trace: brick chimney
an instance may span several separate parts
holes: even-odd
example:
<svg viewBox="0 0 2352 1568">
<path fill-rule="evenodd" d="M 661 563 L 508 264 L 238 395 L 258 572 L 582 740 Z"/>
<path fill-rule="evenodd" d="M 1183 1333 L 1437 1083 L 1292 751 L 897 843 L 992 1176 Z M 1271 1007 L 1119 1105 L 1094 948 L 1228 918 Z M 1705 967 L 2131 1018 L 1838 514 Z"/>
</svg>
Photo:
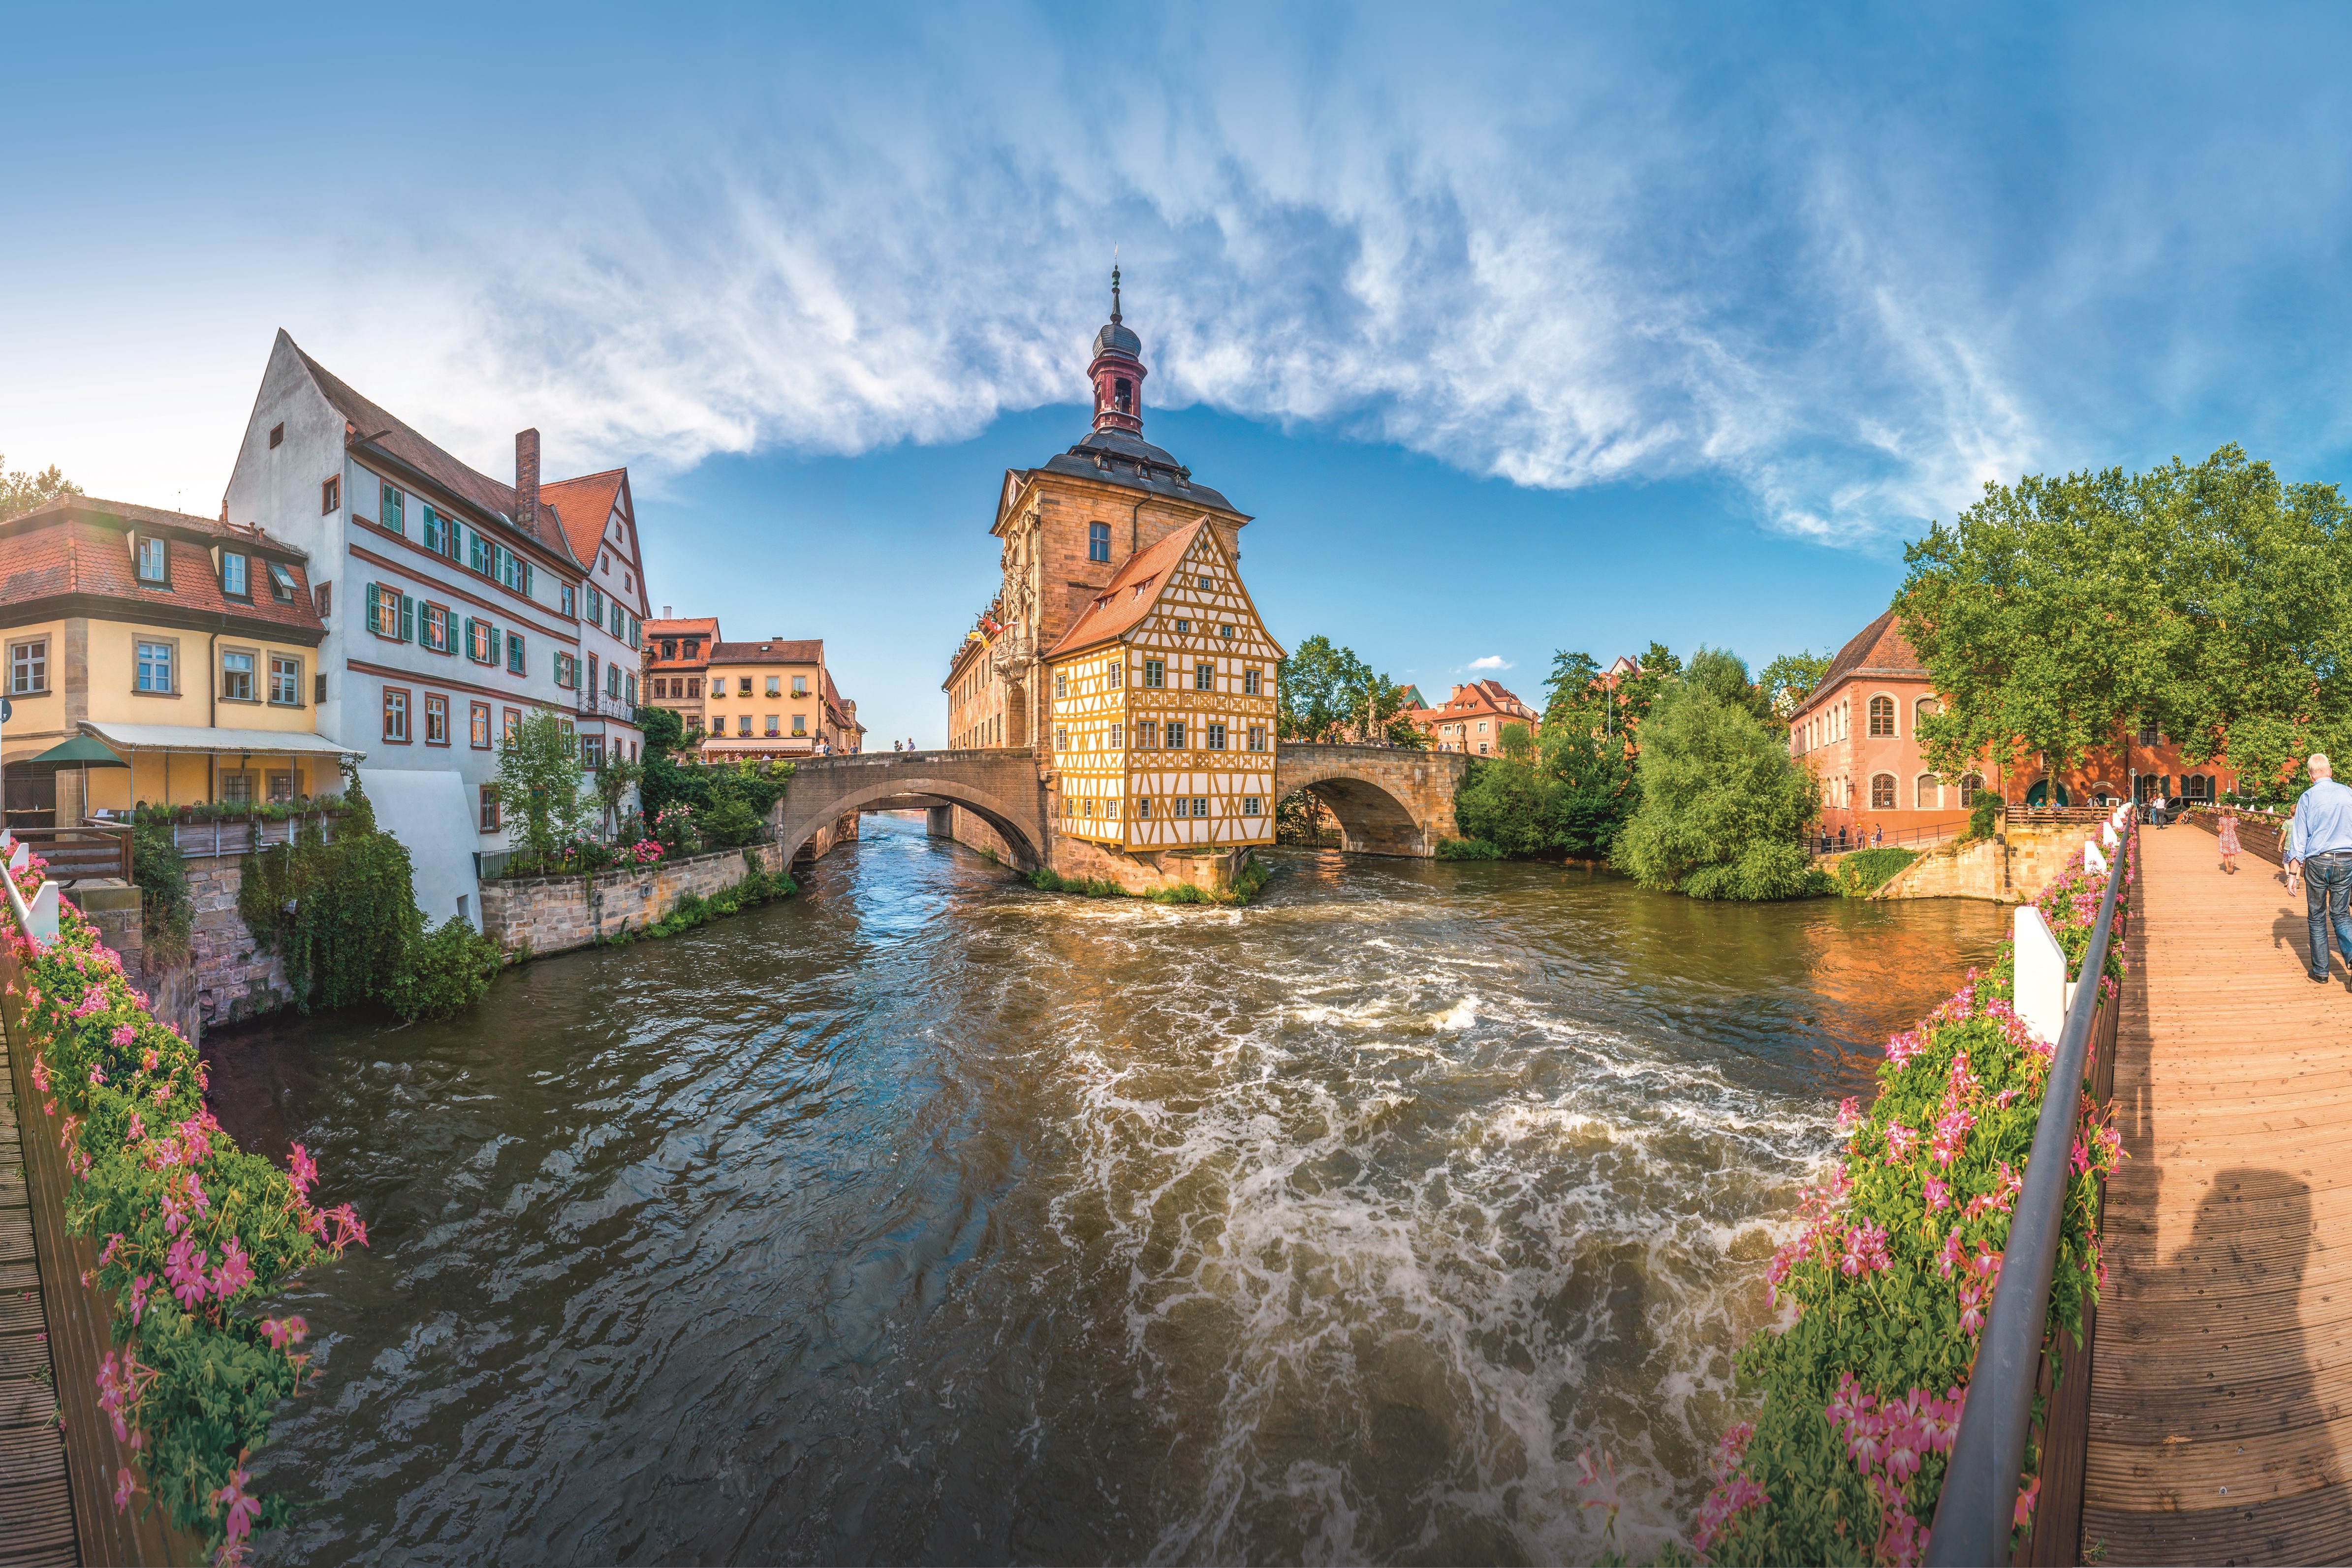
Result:
<svg viewBox="0 0 2352 1568">
<path fill-rule="evenodd" d="M 533 427 L 518 433 L 516 439 L 516 480 L 517 501 L 515 521 L 522 531 L 535 536 L 537 532 L 540 494 L 540 433 Z"/>
</svg>

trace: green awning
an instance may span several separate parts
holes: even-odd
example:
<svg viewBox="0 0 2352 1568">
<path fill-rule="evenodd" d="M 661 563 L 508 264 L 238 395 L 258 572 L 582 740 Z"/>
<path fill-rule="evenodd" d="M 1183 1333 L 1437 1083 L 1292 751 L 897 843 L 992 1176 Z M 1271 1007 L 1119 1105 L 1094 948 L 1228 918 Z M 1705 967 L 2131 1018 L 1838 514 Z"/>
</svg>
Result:
<svg viewBox="0 0 2352 1568">
<path fill-rule="evenodd" d="M 75 737 L 26 762 L 9 764 L 9 772 L 50 772 L 68 767 L 128 767 L 131 765 L 94 737 L 83 733 Z"/>
</svg>

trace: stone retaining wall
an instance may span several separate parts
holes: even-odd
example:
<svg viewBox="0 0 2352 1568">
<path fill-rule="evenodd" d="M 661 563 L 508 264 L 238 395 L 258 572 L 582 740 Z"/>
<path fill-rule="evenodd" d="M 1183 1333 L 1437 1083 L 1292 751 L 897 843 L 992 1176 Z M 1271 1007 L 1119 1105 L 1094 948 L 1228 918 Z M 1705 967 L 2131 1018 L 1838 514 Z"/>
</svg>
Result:
<svg viewBox="0 0 2352 1568">
<path fill-rule="evenodd" d="M 748 870 L 745 849 L 730 849 L 667 861 L 641 869 L 612 869 L 590 878 L 572 876 L 484 882 L 480 891 L 484 932 L 509 951 L 541 955 L 581 948 L 626 929 L 640 930 L 666 917 L 688 892 L 706 899 L 742 880 Z M 748 847 L 771 875 L 782 868 L 782 849 L 773 842 Z"/>
<path fill-rule="evenodd" d="M 2037 825 L 2004 822 L 1994 837 L 1968 844 L 1948 843 L 1928 851 L 1895 876 L 1873 896 L 1879 899 L 1969 898 L 2006 903 L 2027 902 L 2059 874 L 2085 838 L 2096 836 L 2097 825 L 2069 823 Z"/>
<path fill-rule="evenodd" d="M 1110 848 L 1081 837 L 1053 833 L 1045 859 L 1054 871 L 1066 878 L 1111 881 L 1129 892 L 1138 894 L 1190 885 L 1221 895 L 1230 891 L 1246 858 L 1246 849 L 1186 851 L 1174 849 L 1132 852 Z M 1018 870 L 1017 860 L 1002 835 L 976 814 L 961 806 L 932 807 L 927 813 L 927 832 L 994 856 L 1009 870 Z"/>
</svg>

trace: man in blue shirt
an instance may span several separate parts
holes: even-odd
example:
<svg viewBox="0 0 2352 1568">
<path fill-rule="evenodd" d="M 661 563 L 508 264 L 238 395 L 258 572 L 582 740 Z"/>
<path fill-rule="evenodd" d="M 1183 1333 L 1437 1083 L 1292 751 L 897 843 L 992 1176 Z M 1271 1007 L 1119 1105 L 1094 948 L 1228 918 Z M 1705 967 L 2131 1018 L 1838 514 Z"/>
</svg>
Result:
<svg viewBox="0 0 2352 1568">
<path fill-rule="evenodd" d="M 2352 973 L 2352 789 L 2333 780 L 2331 761 L 2326 754 L 2313 754 L 2306 764 L 2314 782 L 2300 798 L 2294 812 L 2285 859 L 2289 875 L 2301 871 L 2306 894 L 2311 980 L 2324 984 L 2329 977 L 2328 927 L 2333 924 L 2337 947 Z"/>
</svg>

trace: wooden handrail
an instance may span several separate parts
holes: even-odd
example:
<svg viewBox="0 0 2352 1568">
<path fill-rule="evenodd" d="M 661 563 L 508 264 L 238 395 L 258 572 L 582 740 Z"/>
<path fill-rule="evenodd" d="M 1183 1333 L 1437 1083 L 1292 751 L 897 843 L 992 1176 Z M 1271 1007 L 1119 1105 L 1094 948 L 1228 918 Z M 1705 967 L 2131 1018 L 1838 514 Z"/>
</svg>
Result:
<svg viewBox="0 0 2352 1568">
<path fill-rule="evenodd" d="M 15 838 L 25 842 L 48 864 L 49 876 L 56 880 L 67 882 L 109 877 L 130 880 L 132 874 L 132 833 L 129 826 L 91 825 L 68 827 L 18 827 L 8 829 Z"/>
</svg>

